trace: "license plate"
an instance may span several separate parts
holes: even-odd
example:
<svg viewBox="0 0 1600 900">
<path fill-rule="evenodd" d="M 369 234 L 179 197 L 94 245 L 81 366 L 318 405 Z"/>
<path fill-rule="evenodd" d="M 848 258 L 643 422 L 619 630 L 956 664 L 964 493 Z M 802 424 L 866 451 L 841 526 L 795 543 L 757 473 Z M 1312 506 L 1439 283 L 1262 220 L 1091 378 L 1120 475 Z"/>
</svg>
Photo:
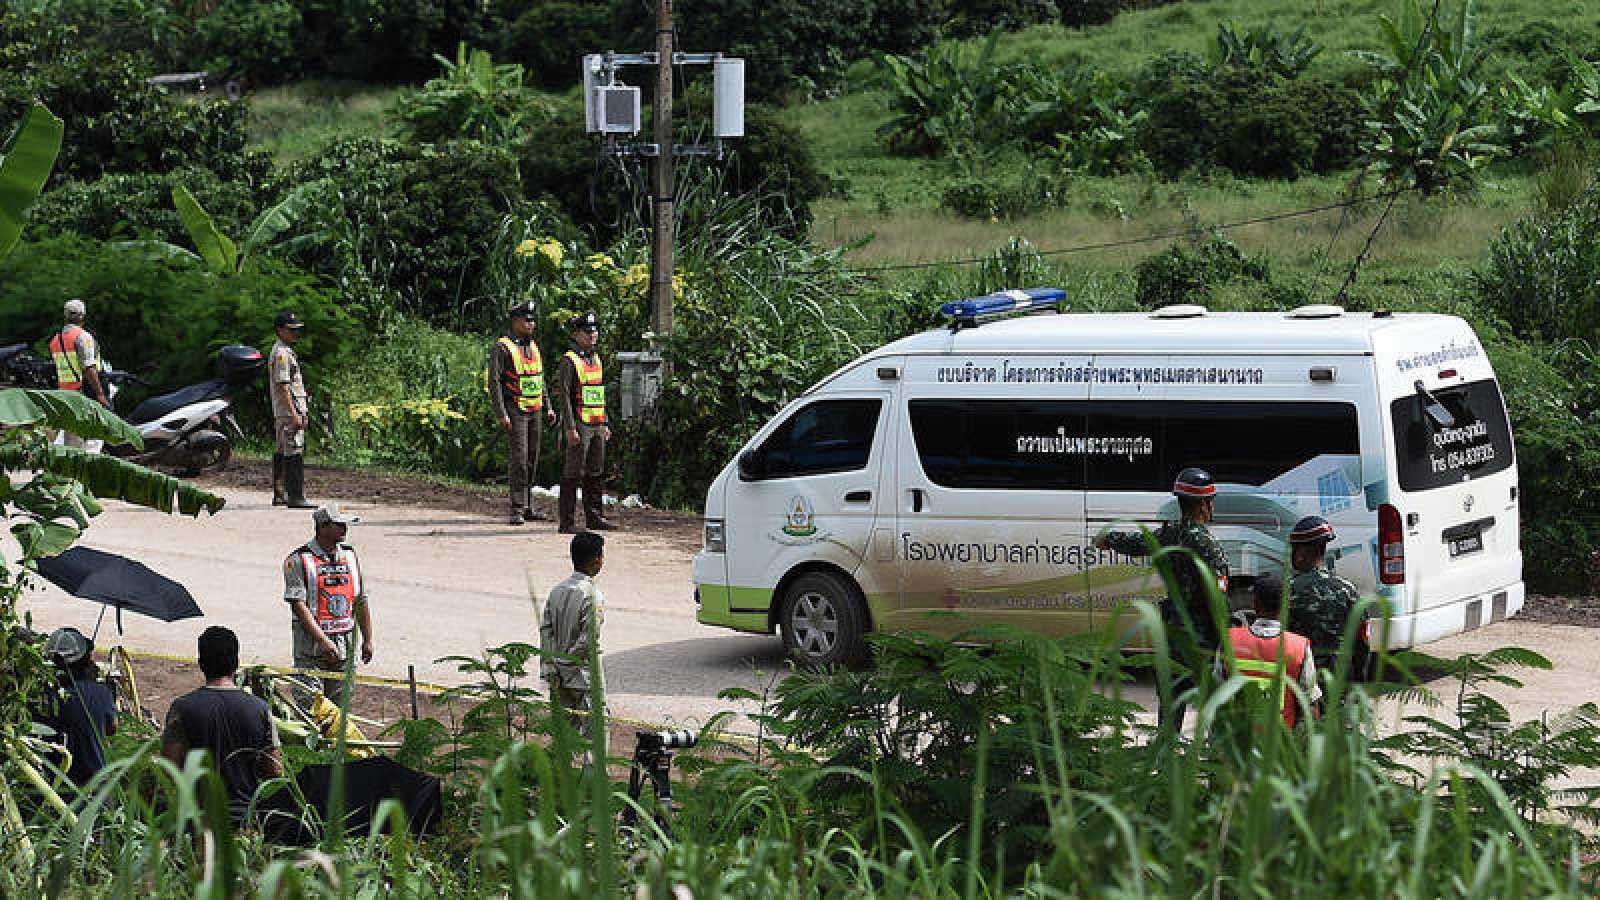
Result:
<svg viewBox="0 0 1600 900">
<path fill-rule="evenodd" d="M 1467 554 L 1481 551 L 1483 547 L 1482 534 L 1474 534 L 1449 541 L 1449 554 L 1453 558 Z"/>
</svg>

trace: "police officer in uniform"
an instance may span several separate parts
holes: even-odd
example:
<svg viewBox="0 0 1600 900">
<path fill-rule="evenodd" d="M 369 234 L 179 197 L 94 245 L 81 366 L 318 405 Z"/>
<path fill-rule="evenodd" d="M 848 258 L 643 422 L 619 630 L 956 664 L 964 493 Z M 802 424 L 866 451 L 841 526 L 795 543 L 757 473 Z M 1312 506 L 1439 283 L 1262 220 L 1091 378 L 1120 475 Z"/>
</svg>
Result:
<svg viewBox="0 0 1600 900">
<path fill-rule="evenodd" d="M 80 391 L 109 409 L 110 402 L 100 375 L 100 365 L 95 338 L 84 326 L 86 307 L 82 300 L 72 299 L 63 304 L 64 325 L 49 341 L 49 348 L 56 372 L 59 390 Z M 63 431 L 63 445 L 80 448 L 85 446 L 85 440 L 69 431 Z"/>
<path fill-rule="evenodd" d="M 1210 568 L 1216 580 L 1214 585 L 1226 599 L 1228 589 L 1229 565 L 1226 555 L 1207 527 L 1214 515 L 1215 486 L 1211 475 L 1202 468 L 1190 467 L 1179 471 L 1172 488 L 1180 509 L 1179 521 L 1163 523 L 1153 534 L 1160 547 L 1184 547 L 1191 551 Z M 1172 574 L 1190 624 L 1185 626 L 1183 616 L 1170 596 L 1163 596 L 1160 605 L 1161 614 L 1177 658 L 1191 665 L 1211 655 L 1220 642 L 1210 603 L 1210 592 L 1199 569 L 1188 559 L 1182 559 L 1173 567 Z M 1096 538 L 1095 547 L 1135 557 L 1148 555 L 1151 551 L 1144 533 L 1109 532 Z M 1181 730 L 1185 710 L 1181 704 L 1175 708 L 1176 730 Z M 1184 677 L 1174 688 L 1179 694 L 1193 685 L 1191 680 Z M 1161 709 L 1163 725 L 1167 710 Z"/>
<path fill-rule="evenodd" d="M 508 481 L 510 493 L 509 525 L 520 525 L 526 520 L 543 520 L 548 517 L 533 508 L 528 490 L 538 465 L 543 419 L 547 418 L 550 425 L 555 425 L 555 409 L 544 404 L 544 379 L 540 352 L 533 338 L 536 306 L 530 301 L 512 307 L 509 311 L 508 334 L 498 339 L 491 349 L 488 371 L 491 375 L 490 396 L 493 413 L 508 436 Z"/>
<path fill-rule="evenodd" d="M 581 480 L 587 529 L 601 531 L 616 528 L 603 517 L 603 474 L 605 447 L 611 435 L 607 422 L 602 365 L 595 348 L 599 331 L 597 316 L 591 311 L 574 317 L 567 322 L 573 346 L 561 359 L 558 394 L 559 414 L 563 427 L 565 455 L 558 507 L 560 533 L 576 533 L 576 492 Z"/>
<path fill-rule="evenodd" d="M 340 672 L 355 647 L 355 635 L 359 628 L 361 662 L 370 663 L 374 653 L 374 636 L 363 570 L 357 552 L 344 541 L 350 525 L 359 521 L 358 517 L 342 513 L 337 503 L 318 507 L 313 514 L 314 537 L 289 554 L 284 563 L 284 600 L 290 605 L 293 661 L 296 668 Z M 337 702 L 342 681 L 331 678 L 322 681 L 322 695 Z"/>
<path fill-rule="evenodd" d="M 273 462 L 273 506 L 281 505 L 296 509 L 306 509 L 315 506 L 304 498 L 304 463 L 305 431 L 308 424 L 308 398 L 293 345 L 301 338 L 305 325 L 293 311 L 281 311 L 275 316 L 274 325 L 277 338 L 268 356 L 269 394 L 274 420 L 276 440 L 276 451 Z"/>
<path fill-rule="evenodd" d="M 1294 573 L 1290 585 L 1289 629 L 1309 637 L 1318 666 L 1325 671 L 1333 671 L 1348 616 L 1359 601 L 1359 594 L 1353 583 L 1335 574 L 1325 564 L 1328 545 L 1336 536 L 1333 526 L 1320 516 L 1311 515 L 1298 520 L 1290 533 L 1291 563 Z M 1359 652 L 1354 661 L 1361 662 Z"/>
</svg>

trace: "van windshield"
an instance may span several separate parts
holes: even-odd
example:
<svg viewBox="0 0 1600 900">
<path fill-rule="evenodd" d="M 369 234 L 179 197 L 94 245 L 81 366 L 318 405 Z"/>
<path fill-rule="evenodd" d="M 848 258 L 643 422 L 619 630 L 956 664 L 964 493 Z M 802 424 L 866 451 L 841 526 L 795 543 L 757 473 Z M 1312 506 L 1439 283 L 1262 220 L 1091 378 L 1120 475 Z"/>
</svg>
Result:
<svg viewBox="0 0 1600 900">
<path fill-rule="evenodd" d="M 1401 490 L 1408 492 L 1432 490 L 1500 472 L 1514 463 L 1513 441 L 1500 390 L 1494 379 L 1486 379 L 1431 392 L 1454 420 L 1450 426 L 1443 426 L 1426 412 L 1427 398 L 1415 393 L 1391 401 L 1391 415 L 1395 437 L 1398 481 Z"/>
</svg>

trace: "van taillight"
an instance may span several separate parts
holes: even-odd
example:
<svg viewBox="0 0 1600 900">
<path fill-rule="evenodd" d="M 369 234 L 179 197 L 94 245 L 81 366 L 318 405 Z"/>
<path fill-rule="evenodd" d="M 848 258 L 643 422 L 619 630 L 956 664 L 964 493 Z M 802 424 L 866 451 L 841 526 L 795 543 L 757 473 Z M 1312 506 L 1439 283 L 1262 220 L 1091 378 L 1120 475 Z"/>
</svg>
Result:
<svg viewBox="0 0 1600 900">
<path fill-rule="evenodd" d="M 1381 582 L 1388 585 L 1403 584 L 1405 579 L 1402 521 L 1401 516 L 1397 508 L 1389 504 L 1381 504 L 1378 510 L 1379 569 Z"/>
</svg>

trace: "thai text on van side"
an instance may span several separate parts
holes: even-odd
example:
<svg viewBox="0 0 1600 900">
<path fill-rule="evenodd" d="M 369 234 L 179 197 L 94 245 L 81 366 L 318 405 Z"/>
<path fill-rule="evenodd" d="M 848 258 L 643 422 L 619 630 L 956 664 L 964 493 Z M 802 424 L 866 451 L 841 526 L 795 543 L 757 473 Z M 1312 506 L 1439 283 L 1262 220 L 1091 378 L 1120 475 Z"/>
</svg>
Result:
<svg viewBox="0 0 1600 900">
<path fill-rule="evenodd" d="M 942 562 L 960 564 L 974 564 L 1047 565 L 1061 567 L 1086 567 L 1116 565 L 1139 565 L 1139 560 L 1108 549 L 1101 549 L 1090 545 L 1047 543 L 1036 540 L 1029 542 L 916 540 L 910 532 L 902 532 L 902 556 L 908 562 Z"/>
<path fill-rule="evenodd" d="M 1259 385 L 1264 383 L 1263 368 L 1237 367 L 1167 366 L 1102 366 L 1065 363 L 1015 365 L 1008 359 L 1002 359 L 998 366 L 970 362 L 936 368 L 937 383 L 971 383 L 1108 384 Z"/>
<path fill-rule="evenodd" d="M 1067 435 L 1065 426 L 1059 426 L 1055 435 L 1021 435 L 1016 438 L 1016 452 L 1020 454 L 1040 454 L 1094 456 L 1125 456 L 1131 463 L 1137 456 L 1153 456 L 1153 439 L 1146 437 L 1094 437 Z"/>
<path fill-rule="evenodd" d="M 1419 368 L 1429 368 L 1450 362 L 1477 357 L 1482 354 L 1481 348 L 1476 341 L 1469 341 L 1464 345 L 1453 340 L 1436 350 L 1419 352 L 1407 357 L 1400 357 L 1395 360 L 1398 370 L 1404 373 Z"/>
</svg>

